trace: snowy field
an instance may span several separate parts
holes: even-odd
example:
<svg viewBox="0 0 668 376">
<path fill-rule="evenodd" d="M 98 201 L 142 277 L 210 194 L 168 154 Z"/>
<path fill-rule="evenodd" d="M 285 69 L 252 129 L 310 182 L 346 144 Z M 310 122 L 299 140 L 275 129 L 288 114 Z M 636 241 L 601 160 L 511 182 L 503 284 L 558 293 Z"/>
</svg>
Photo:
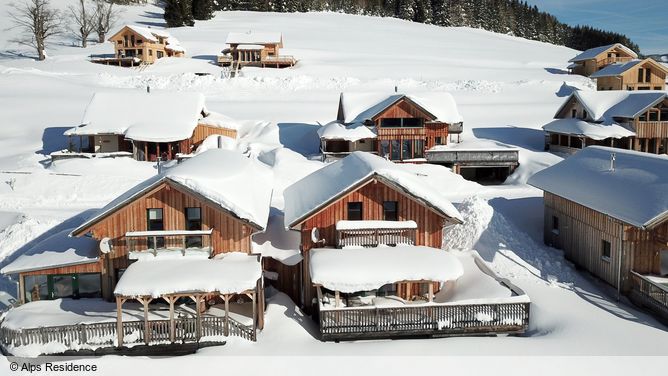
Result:
<svg viewBox="0 0 668 376">
<path fill-rule="evenodd" d="M 524 184 L 530 175 L 562 159 L 543 150 L 543 126 L 574 87 L 590 90 L 595 86 L 587 79 L 564 74 L 567 61 L 577 53 L 570 49 L 467 28 L 442 28 L 396 20 L 326 13 L 286 14 L 219 12 L 213 20 L 198 23 L 194 28 L 170 29 L 185 48 L 188 58 L 163 60 L 144 70 L 96 65 L 87 61 L 88 55 L 113 53 L 110 42 L 79 49 L 68 36 L 58 37 L 48 50 L 48 61 L 33 61 L 34 52 L 10 41 L 17 31 L 8 30 L 7 0 L 0 1 L 0 112 L 3 122 L 0 131 L 0 268 L 49 236 L 80 224 L 90 213 L 140 181 L 157 173 L 154 164 L 123 159 L 59 161 L 52 165 L 47 154 L 67 147 L 62 132 L 80 123 L 86 105 L 95 91 L 130 90 L 199 91 L 206 95 L 208 108 L 251 124 L 242 133 L 241 144 L 274 170 L 274 194 L 270 232 L 255 240 L 264 247 L 290 256 L 289 247 L 295 242 L 276 229 L 283 207 L 282 191 L 288 185 L 323 165 L 308 158 L 318 151 L 317 126 L 334 120 L 340 91 L 419 91 L 444 90 L 452 93 L 465 120 L 464 140 L 467 146 L 500 144 L 519 149 L 521 166 L 502 186 L 483 186 L 464 180 L 439 166 L 412 166 L 425 175 L 425 180 L 456 205 L 467 223 L 446 234 L 446 244 L 465 251 L 476 249 L 496 273 L 522 288 L 532 298 L 530 331 L 523 337 L 473 337 L 417 340 L 323 343 L 315 338 L 316 325 L 301 314 L 284 294 L 273 295 L 267 307 L 266 326 L 256 344 L 233 338 L 224 346 L 204 349 L 192 357 L 156 361 L 134 358 L 116 362 L 113 369 L 148 367 L 174 373 L 187 362 L 209 360 L 218 365 L 224 355 L 235 370 L 254 364 L 263 373 L 276 373 L 280 367 L 308 364 L 311 373 L 340 374 L 371 367 L 389 374 L 408 367 L 408 371 L 446 369 L 452 361 L 458 369 L 470 366 L 495 372 L 498 365 L 521 374 L 547 374 L 566 369 L 562 360 L 546 359 L 560 368 L 546 368 L 542 356 L 668 356 L 668 328 L 624 302 L 616 302 L 614 290 L 576 271 L 558 251 L 542 245 L 542 192 Z M 300 60 L 294 68 L 281 70 L 244 68 L 242 77 L 226 79 L 212 62 L 221 48 L 228 31 L 282 31 L 286 53 Z M 646 359 L 598 358 L 592 372 L 621 371 L 631 366 L 642 375 L 664 357 Z M 123 22 L 163 27 L 162 10 L 154 5 L 124 7 Z M 16 294 L 16 282 L 3 277 L 0 281 L 0 298 Z M 433 355 L 498 357 L 479 363 L 467 357 L 440 361 Z M 100 361 L 108 365 L 121 359 L 109 356 Z M 575 358 L 571 364 L 581 364 L 592 358 Z M 246 356 L 270 356 L 266 362 Z M 56 5 L 64 8 L 68 1 L 56 0 Z M 8 367 L 0 364 L 0 375 Z"/>
</svg>

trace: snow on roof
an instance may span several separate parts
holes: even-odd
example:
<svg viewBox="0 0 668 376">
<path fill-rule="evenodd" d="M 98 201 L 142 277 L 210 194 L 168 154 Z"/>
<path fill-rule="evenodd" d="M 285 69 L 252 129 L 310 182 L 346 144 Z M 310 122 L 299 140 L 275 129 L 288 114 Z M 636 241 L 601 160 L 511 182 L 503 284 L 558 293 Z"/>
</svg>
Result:
<svg viewBox="0 0 668 376">
<path fill-rule="evenodd" d="M 67 236 L 72 229 L 68 229 L 59 232 L 49 237 L 35 245 L 26 252 L 0 270 L 1 274 L 10 274 L 57 267 L 84 264 L 98 261 L 98 245 L 96 240 L 88 237 L 74 238 Z"/>
<path fill-rule="evenodd" d="M 337 121 L 333 121 L 318 129 L 317 133 L 322 140 L 342 140 L 354 142 L 364 139 L 376 138 L 377 136 L 374 130 L 361 123 L 356 123 L 345 125 Z"/>
<path fill-rule="evenodd" d="M 222 294 L 240 293 L 247 290 L 253 290 L 262 274 L 262 270 L 257 256 L 238 252 L 232 252 L 213 259 L 173 259 L 142 261 L 138 261 L 130 265 L 123 274 L 115 288 L 114 294 L 124 296 L 151 296 L 155 298 L 168 294 L 191 292 L 216 292 Z"/>
<path fill-rule="evenodd" d="M 239 130 L 241 128 L 241 124 L 237 121 L 226 115 L 211 111 L 206 114 L 206 116 L 201 119 L 199 119 L 198 124 L 210 126 L 235 130 Z"/>
<path fill-rule="evenodd" d="M 608 138 L 615 138 L 632 137 L 636 135 L 635 132 L 631 131 L 620 125 L 615 123 L 611 124 L 601 124 L 588 122 L 575 118 L 567 118 L 563 119 L 556 119 L 547 124 L 542 127 L 544 131 L 555 133 L 573 135 L 584 136 L 594 140 L 602 140 Z"/>
<path fill-rule="evenodd" d="M 141 196 L 158 185 L 165 181 L 171 181 L 208 199 L 239 218 L 248 221 L 261 230 L 266 229 L 272 191 L 272 171 L 260 162 L 244 156 L 236 151 L 217 149 L 210 149 L 197 155 L 170 169 L 162 175 L 156 175 L 142 182 L 119 196 L 100 210 L 84 223 L 71 232 L 75 235 L 79 232 L 84 230 L 124 205 Z"/>
<path fill-rule="evenodd" d="M 344 158 L 319 169 L 288 187 L 284 190 L 285 208 L 285 225 L 287 229 L 297 225 L 321 208 L 330 203 L 359 184 L 373 177 L 378 177 L 396 186 L 442 215 L 459 221 L 463 221 L 460 214 L 450 201 L 434 188 L 423 181 L 414 173 L 410 172 L 402 166 L 370 153 L 362 152 L 354 152 Z"/>
<path fill-rule="evenodd" d="M 241 32 L 230 32 L 227 36 L 225 43 L 228 44 L 247 44 L 245 45 L 253 44 L 257 45 L 272 44 L 278 44 L 282 42 L 282 34 L 278 32 L 256 32 L 250 31 L 245 33 Z"/>
<path fill-rule="evenodd" d="M 66 131 L 64 135 L 83 135 L 112 134 L 123 135 L 129 139 L 140 141 L 159 142 L 173 142 L 190 138 L 205 107 L 205 97 L 202 93 L 180 92 L 156 92 L 148 93 L 141 91 L 134 91 L 125 90 L 121 91 L 95 93 L 85 111 L 81 125 Z"/>
<path fill-rule="evenodd" d="M 421 246 L 403 246 L 399 245 L 395 247 L 384 247 L 353 249 L 314 249 L 310 251 L 310 273 L 313 284 L 319 284 L 328 289 L 348 293 L 378 289 L 384 285 L 402 281 L 437 281 L 442 282 L 455 280 L 461 277 L 464 273 L 462 265 L 458 258 L 444 250 Z"/>
<path fill-rule="evenodd" d="M 624 118 L 635 118 L 647 110 L 647 109 L 668 98 L 668 93 L 664 91 L 585 91 L 579 90 L 573 92 L 564 102 L 555 116 L 556 118 L 569 101 L 574 98 L 585 107 L 589 118 L 595 122 L 603 122 L 607 124 L 611 124 L 615 122 L 615 117 Z"/>
<path fill-rule="evenodd" d="M 650 227 L 668 219 L 668 157 L 621 149 L 595 146 L 584 149 L 559 163 L 537 173 L 529 179 L 528 184 L 575 202 L 634 226 L 642 228 Z M 610 169 L 612 152 L 616 155 L 614 172 Z"/>
<path fill-rule="evenodd" d="M 627 62 L 621 63 L 617 63 L 611 64 L 600 70 L 590 75 L 590 78 L 598 78 L 605 77 L 618 76 L 622 74 L 642 62 L 644 60 L 639 60 L 635 59 L 637 60 L 632 60 Z"/>
<path fill-rule="evenodd" d="M 619 43 L 597 47 L 586 50 L 569 60 L 569 62 L 574 62 L 592 59 L 596 58 L 598 55 L 614 48 L 618 48 L 625 52 L 634 58 L 638 57 L 636 53 L 627 47 Z"/>
<path fill-rule="evenodd" d="M 350 92 L 348 93 L 341 93 L 340 100 L 340 105 L 343 111 L 343 119 L 339 119 L 346 123 L 361 123 L 374 117 L 393 104 L 405 97 L 412 101 L 434 116 L 434 120 L 449 123 L 457 123 L 463 121 L 463 117 L 459 114 L 456 103 L 452 95 L 446 92 L 422 92 L 418 94 L 390 94 L 381 92 L 361 93 Z"/>
<path fill-rule="evenodd" d="M 244 50 L 260 50 L 264 49 L 264 46 L 263 45 L 255 44 L 241 44 L 237 46 L 237 49 Z"/>
<path fill-rule="evenodd" d="M 168 38 L 172 36 L 166 30 L 156 29 L 148 27 L 144 27 L 135 25 L 124 25 L 128 28 L 140 35 L 144 38 L 151 41 L 158 41 L 158 37 L 164 38 Z"/>
<path fill-rule="evenodd" d="M 414 220 L 400 221 L 378 220 L 338 220 L 335 226 L 336 230 L 346 230 L 369 229 L 417 229 L 417 224 Z"/>
</svg>

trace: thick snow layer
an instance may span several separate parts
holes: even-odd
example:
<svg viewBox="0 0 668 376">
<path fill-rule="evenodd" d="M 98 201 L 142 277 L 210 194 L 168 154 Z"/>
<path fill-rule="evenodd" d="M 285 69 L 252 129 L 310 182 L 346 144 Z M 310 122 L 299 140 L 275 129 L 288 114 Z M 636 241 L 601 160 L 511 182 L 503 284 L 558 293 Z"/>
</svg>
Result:
<svg viewBox="0 0 668 376">
<path fill-rule="evenodd" d="M 147 296 L 158 297 L 166 294 L 186 292 L 215 292 L 223 294 L 239 293 L 248 290 L 253 290 L 262 274 L 262 269 L 257 257 L 238 252 L 232 252 L 213 259 L 201 259 L 187 258 L 175 260 L 171 259 L 141 260 L 130 265 L 123 274 L 114 291 L 115 295 L 132 296 Z"/>
<path fill-rule="evenodd" d="M 422 201 L 445 216 L 461 221 L 461 216 L 448 199 L 447 199 L 433 187 L 427 185 L 413 172 L 404 167 L 372 154 L 364 152 L 354 152 L 348 156 L 321 169 L 316 171 L 285 189 L 284 193 L 285 205 L 285 228 L 292 228 L 322 207 L 357 185 L 375 176 L 385 179 L 401 188 L 414 197 Z"/>
<path fill-rule="evenodd" d="M 616 47 L 621 49 L 630 55 L 634 58 L 638 57 L 636 53 L 632 50 L 625 46 L 619 43 L 608 45 L 592 48 L 584 51 L 568 61 L 571 62 L 575 62 L 587 60 L 595 58 L 600 54 Z"/>
<path fill-rule="evenodd" d="M 356 249 L 314 249 L 310 251 L 310 273 L 313 284 L 319 284 L 328 289 L 348 293 L 378 289 L 384 285 L 401 281 L 414 281 L 421 280 L 442 282 L 456 280 L 462 276 L 464 272 L 463 268 L 458 258 L 446 251 L 422 246 L 397 246 Z"/>
<path fill-rule="evenodd" d="M 368 229 L 417 229 L 417 224 L 414 220 L 400 221 L 368 220 L 341 220 L 336 223 L 336 230 L 345 230 Z"/>
<path fill-rule="evenodd" d="M 72 229 L 66 229 L 55 234 L 40 242 L 12 262 L 1 269 L 0 273 L 7 274 L 17 273 L 56 267 L 75 265 L 97 262 L 99 253 L 98 248 L 98 242 L 94 239 L 86 237 L 78 238 L 74 238 L 67 236 Z"/>
<path fill-rule="evenodd" d="M 205 107 L 205 99 L 203 94 L 183 92 L 178 93 L 154 92 L 148 93 L 144 91 L 132 90 L 109 92 L 99 92 L 94 95 L 87 107 L 80 125 L 65 132 L 65 135 L 82 135 L 111 134 L 124 135 L 128 139 L 140 141 L 159 142 L 170 142 L 183 140 L 191 137 Z"/>
<path fill-rule="evenodd" d="M 277 260 L 286 265 L 292 266 L 298 264 L 302 259 L 300 248 L 301 235 L 298 231 L 285 230 L 282 212 L 274 211 L 269 218 L 267 228 L 264 232 L 258 233 L 253 235 L 252 240 L 253 252 L 262 254 L 263 257 L 268 257 Z"/>
<path fill-rule="evenodd" d="M 318 129 L 317 133 L 322 140 L 342 140 L 354 142 L 364 139 L 375 139 L 377 136 L 373 129 L 370 128 L 361 123 L 356 123 L 345 125 L 337 121 L 333 121 Z"/>
<path fill-rule="evenodd" d="M 594 146 L 585 148 L 569 158 L 536 174 L 529 179 L 529 184 L 610 216 L 631 225 L 642 228 L 655 225 L 668 218 L 668 157 L 614 148 Z M 614 170 L 611 170 L 611 156 L 615 154 Z"/>
<path fill-rule="evenodd" d="M 668 93 L 661 91 L 592 91 L 576 90 L 565 100 L 562 106 L 557 113 L 556 118 L 566 104 L 573 98 L 583 105 L 587 111 L 588 118 L 595 122 L 602 122 L 608 124 L 614 123 L 616 117 L 631 119 L 641 114 L 651 107 L 668 97 Z"/>
<path fill-rule="evenodd" d="M 210 126 L 235 130 L 239 130 L 241 128 L 241 124 L 237 121 L 226 115 L 215 112 L 208 112 L 204 118 L 198 120 L 198 124 Z"/>
<path fill-rule="evenodd" d="M 593 79 L 604 77 L 615 77 L 620 75 L 644 61 L 635 59 L 627 62 L 611 64 L 596 72 L 589 76 Z"/>
<path fill-rule="evenodd" d="M 136 185 L 110 202 L 72 232 L 75 233 L 87 227 L 167 180 L 177 183 L 203 196 L 219 205 L 239 218 L 250 222 L 261 229 L 266 228 L 272 191 L 271 185 L 272 179 L 272 172 L 261 163 L 245 156 L 236 151 L 217 149 L 210 149 L 197 155 L 170 169 L 162 175 L 156 175 Z"/>
<path fill-rule="evenodd" d="M 370 119 L 401 99 L 405 97 L 416 103 L 435 117 L 434 120 L 449 123 L 457 123 L 463 121 L 462 117 L 459 113 L 456 102 L 451 94 L 446 92 L 432 91 L 430 92 L 422 92 L 418 94 L 406 93 L 408 94 L 391 94 L 380 92 L 349 92 L 341 93 L 340 98 L 340 105 L 343 112 L 343 121 L 346 123 L 362 123 Z"/>
<path fill-rule="evenodd" d="M 282 36 L 280 32 L 258 32 L 250 31 L 248 32 L 230 32 L 227 36 L 225 43 L 228 44 L 244 44 L 251 45 L 274 44 L 281 43 L 282 39 Z"/>
<path fill-rule="evenodd" d="M 556 119 L 545 125 L 543 129 L 548 132 L 580 136 L 584 136 L 596 140 L 602 140 L 608 138 L 616 138 L 616 139 L 635 136 L 635 132 L 631 131 L 620 125 L 615 123 L 611 124 L 603 124 L 593 123 L 574 118 L 565 118 L 563 119 Z"/>
<path fill-rule="evenodd" d="M 498 276 L 490 275 L 483 271 L 477 263 L 485 263 L 476 252 L 465 252 L 455 253 L 463 268 L 464 273 L 456 282 L 453 289 L 444 288 L 434 295 L 434 301 L 438 303 L 448 302 L 484 301 L 484 300 L 508 298 L 512 296 L 512 291 L 497 280 Z"/>
</svg>

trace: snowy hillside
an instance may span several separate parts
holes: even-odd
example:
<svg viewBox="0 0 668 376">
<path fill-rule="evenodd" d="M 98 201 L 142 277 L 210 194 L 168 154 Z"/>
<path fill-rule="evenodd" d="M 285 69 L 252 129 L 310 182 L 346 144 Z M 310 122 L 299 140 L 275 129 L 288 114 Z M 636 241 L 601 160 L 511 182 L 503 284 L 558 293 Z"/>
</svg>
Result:
<svg viewBox="0 0 668 376">
<path fill-rule="evenodd" d="M 281 215 L 284 187 L 324 165 L 308 158 L 318 152 L 317 126 L 335 119 L 340 91 L 401 90 L 419 91 L 444 90 L 453 94 L 464 120 L 466 144 L 502 144 L 520 148 L 520 168 L 501 186 L 483 186 L 469 182 L 441 167 L 428 165 L 408 167 L 422 172 L 425 181 L 457 205 L 467 222 L 467 227 L 450 233 L 449 242 L 466 252 L 475 248 L 500 276 L 511 279 L 532 297 L 532 323 L 527 337 L 463 338 L 323 344 L 312 337 L 313 324 L 301 316 L 289 299 L 279 293 L 268 304 L 266 328 L 254 344 L 234 340 L 222 347 L 203 350 L 203 355 L 393 355 L 625 355 L 666 355 L 667 328 L 628 304 L 614 302 L 614 292 L 576 271 L 558 251 L 542 245 L 542 192 L 524 184 L 530 175 L 562 159 L 543 150 L 544 135 L 541 129 L 573 87 L 592 89 L 589 79 L 565 74 L 566 63 L 577 52 L 570 49 L 469 28 L 444 28 L 389 19 L 326 13 L 280 14 L 220 11 L 212 21 L 197 22 L 196 27 L 171 29 L 186 50 L 187 58 L 164 59 L 144 70 L 91 64 L 88 55 L 113 53 L 113 46 L 109 42 L 84 49 L 73 46 L 69 36 L 58 37 L 47 50 L 49 58 L 42 63 L 31 59 L 35 52 L 11 42 L 14 31 L 0 33 L 0 112 L 3 122 L 0 132 L 0 268 L 48 236 L 81 223 L 91 209 L 100 208 L 123 191 L 157 172 L 153 163 L 124 160 L 68 160 L 51 164 L 47 154 L 67 147 L 63 131 L 79 124 L 86 105 L 95 91 L 124 89 L 166 91 L 197 91 L 205 94 L 208 108 L 244 122 L 239 149 L 248 150 L 274 170 L 273 214 Z M 300 60 L 295 67 L 283 70 L 244 68 L 242 76 L 231 79 L 221 77 L 221 69 L 211 63 L 224 47 L 224 39 L 229 31 L 282 31 L 286 53 Z M 154 5 L 124 7 L 123 23 L 162 27 L 162 10 Z M 284 249 L 294 243 L 270 225 L 269 233 L 255 241 L 263 248 Z M 0 290 L 15 296 L 16 283 L 2 276 Z M 0 0 L 0 26 L 10 24 L 6 14 L 8 0 Z M 56 0 L 60 8 L 69 2 Z"/>
</svg>

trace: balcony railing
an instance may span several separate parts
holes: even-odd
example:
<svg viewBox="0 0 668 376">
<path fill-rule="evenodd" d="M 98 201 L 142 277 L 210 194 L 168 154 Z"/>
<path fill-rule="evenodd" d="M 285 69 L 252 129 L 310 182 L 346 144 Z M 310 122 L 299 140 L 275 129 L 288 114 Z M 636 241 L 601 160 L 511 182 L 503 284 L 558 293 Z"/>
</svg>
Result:
<svg viewBox="0 0 668 376">
<path fill-rule="evenodd" d="M 156 256 L 160 253 L 165 252 L 180 252 L 184 255 L 189 252 L 201 252 L 209 256 L 212 250 L 211 241 L 211 237 L 213 229 L 207 230 L 177 230 L 155 231 L 143 231 L 127 232 L 125 235 L 126 246 L 130 255 L 145 252 L 149 252 Z"/>
<path fill-rule="evenodd" d="M 357 247 L 376 247 L 379 245 L 395 245 L 400 244 L 415 245 L 416 229 L 417 227 L 414 221 L 339 221 L 336 226 L 337 236 L 337 248 L 350 246 Z M 361 224 L 358 226 L 347 226 L 356 223 Z M 372 222 L 377 223 L 372 226 Z"/>
<path fill-rule="evenodd" d="M 638 302 L 654 311 L 668 321 L 668 286 L 660 284 L 634 271 L 631 271 L 631 294 Z"/>
<path fill-rule="evenodd" d="M 607 65 L 617 63 L 629 62 L 630 61 L 634 59 L 630 57 L 624 57 L 618 56 L 616 57 L 607 57 L 600 61 L 599 60 L 599 65 L 604 64 L 602 65 Z"/>
<path fill-rule="evenodd" d="M 637 138 L 668 138 L 668 121 L 644 121 L 636 120 L 634 124 Z"/>
</svg>

